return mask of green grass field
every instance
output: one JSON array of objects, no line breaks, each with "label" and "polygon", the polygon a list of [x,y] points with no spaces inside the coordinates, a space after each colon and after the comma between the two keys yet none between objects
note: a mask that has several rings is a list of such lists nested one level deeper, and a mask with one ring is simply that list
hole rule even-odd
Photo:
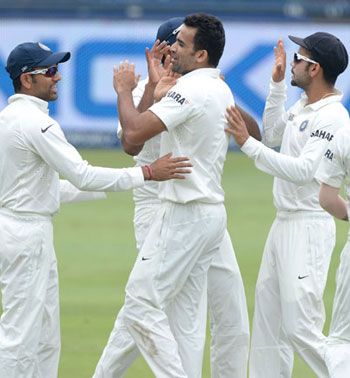
[{"label": "green grass field", "polygon": [[[132,221],[133,207],[131,193],[112,193],[106,200],[66,205],[62,206],[60,214],[55,218],[55,243],[60,275],[62,349],[59,378],[80,378],[91,377],[97,362],[106,343],[117,313],[123,302],[125,285],[136,255]],[[234,245],[244,281],[248,303],[250,316],[253,312],[254,289],[264,243],[275,213],[272,201],[272,178],[258,171],[246,157],[238,153],[229,153],[225,169],[223,182],[226,193],[226,206],[228,214],[228,226]],[[120,167],[133,165],[133,160],[119,151],[97,151],[83,150],[82,154],[91,164]],[[338,264],[339,252],[346,239],[347,223],[338,223],[338,242],[333,257],[325,298],[327,308],[328,322],[333,295],[335,268]],[[132,378],[145,378],[154,376],[140,357],[125,376]],[[304,363],[297,358],[293,376],[298,378],[315,377]],[[206,349],[203,378],[210,377],[208,348]]]}]

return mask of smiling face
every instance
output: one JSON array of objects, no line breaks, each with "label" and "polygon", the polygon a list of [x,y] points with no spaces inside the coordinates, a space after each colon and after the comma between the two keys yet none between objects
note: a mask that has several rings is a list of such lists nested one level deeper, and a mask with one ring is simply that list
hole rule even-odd
[{"label": "smiling face", "polygon": [[173,65],[173,71],[179,73],[183,75],[194,70],[195,69],[199,68],[200,60],[197,60],[200,56],[202,50],[194,51],[194,38],[196,34],[197,29],[183,25],[180,31],[177,36],[176,42],[171,46],[171,53],[172,59],[171,61]]},{"label": "smiling face", "polygon": [[[26,88],[25,93],[27,94],[41,99],[48,102],[56,100],[58,97],[57,86],[57,82],[61,80],[61,76],[58,71],[54,76],[51,77],[44,74],[39,74],[33,75],[29,72],[21,75],[23,76],[27,76],[22,79],[24,82],[24,84],[22,80],[22,87]],[[42,68],[43,67],[38,67],[40,68],[35,68],[35,70]]]}]

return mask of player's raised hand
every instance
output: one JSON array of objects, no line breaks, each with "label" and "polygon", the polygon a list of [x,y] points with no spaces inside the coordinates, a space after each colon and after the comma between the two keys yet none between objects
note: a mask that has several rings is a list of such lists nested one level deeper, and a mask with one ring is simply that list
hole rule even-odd
[{"label": "player's raised hand", "polygon": [[165,41],[161,42],[158,39],[154,44],[150,50],[146,47],[146,58],[147,62],[148,70],[149,83],[155,85],[159,82],[160,78],[166,74],[167,67],[163,66],[162,62],[163,58],[169,56],[170,47]]},{"label": "player's raised hand", "polygon": [[155,181],[163,181],[171,179],[185,179],[186,175],[191,173],[191,169],[192,165],[187,157],[177,157],[173,158],[171,153],[168,153],[157,160],[150,165],[150,170],[146,169],[150,175],[148,178]]},{"label": "player's raised hand", "polygon": [[127,61],[125,61],[120,63],[119,67],[114,66],[113,85],[116,92],[119,93],[125,91],[132,91],[136,87],[138,82],[140,78],[140,75],[135,76],[135,66],[132,62],[131,64]]},{"label": "player's raised hand", "polygon": [[249,135],[245,122],[242,117],[238,109],[234,106],[231,106],[227,108],[226,118],[229,124],[229,127],[225,129],[225,131],[233,136],[237,144],[241,147],[246,141],[249,137]]},{"label": "player's raised hand", "polygon": [[274,48],[275,61],[272,73],[272,78],[274,82],[279,82],[284,79],[285,75],[286,67],[286,53],[284,47],[283,41],[282,40],[278,40],[277,44]]},{"label": "player's raised hand", "polygon": [[172,64],[170,63],[167,70],[166,75],[161,78],[156,87],[154,91],[154,100],[157,102],[161,100],[172,87],[176,84],[177,80],[177,79],[181,77],[181,74],[175,73],[177,72],[172,71]]}]

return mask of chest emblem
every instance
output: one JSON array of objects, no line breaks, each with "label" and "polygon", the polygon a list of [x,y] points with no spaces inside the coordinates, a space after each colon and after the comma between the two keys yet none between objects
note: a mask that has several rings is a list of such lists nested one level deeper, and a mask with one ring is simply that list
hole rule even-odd
[{"label": "chest emblem", "polygon": [[299,127],[299,131],[303,132],[306,128],[309,122],[308,120],[304,120],[300,125]]}]

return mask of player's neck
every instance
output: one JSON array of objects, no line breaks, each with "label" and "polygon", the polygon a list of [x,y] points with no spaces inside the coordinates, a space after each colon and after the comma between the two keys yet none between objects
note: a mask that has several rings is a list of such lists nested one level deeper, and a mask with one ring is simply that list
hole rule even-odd
[{"label": "player's neck", "polygon": [[322,86],[317,86],[311,87],[306,90],[305,91],[307,95],[308,100],[308,104],[311,104],[319,101],[323,99],[327,98],[336,94],[336,91],[333,85],[324,85]]}]

